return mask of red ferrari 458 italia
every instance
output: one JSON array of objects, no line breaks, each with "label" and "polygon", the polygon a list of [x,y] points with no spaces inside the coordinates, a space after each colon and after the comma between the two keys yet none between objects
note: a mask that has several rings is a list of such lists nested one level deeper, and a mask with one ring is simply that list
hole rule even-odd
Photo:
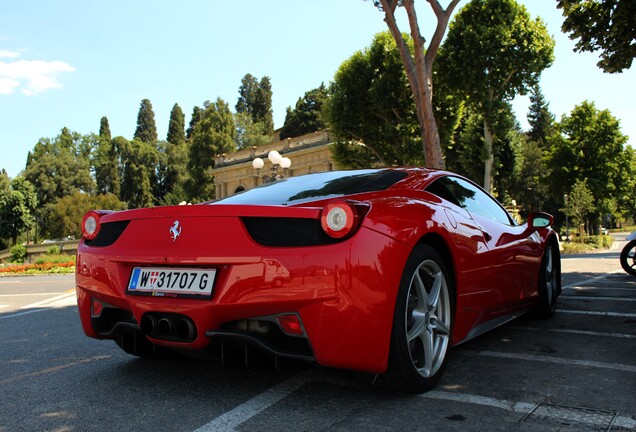
[{"label": "red ferrari 458 italia", "polygon": [[405,392],[423,392],[434,386],[443,372],[450,347],[469,340],[528,311],[547,318],[553,315],[561,286],[560,259],[557,236],[550,226],[553,217],[544,213],[531,213],[526,224],[517,224],[500,204],[476,184],[453,173],[415,168],[325,172],[284,179],[217,201],[187,206],[157,207],[116,212],[90,211],[82,222],[83,238],[78,248],[76,281],[79,311],[84,332],[92,338],[113,339],[125,352],[143,357],[161,349],[211,353],[226,361],[243,360],[253,369],[291,359],[302,359],[326,366],[357,371],[376,387]]}]

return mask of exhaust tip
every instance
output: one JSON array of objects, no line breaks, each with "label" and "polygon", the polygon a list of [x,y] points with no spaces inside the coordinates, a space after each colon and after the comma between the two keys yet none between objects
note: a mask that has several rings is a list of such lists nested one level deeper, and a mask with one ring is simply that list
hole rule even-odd
[{"label": "exhaust tip", "polygon": [[157,330],[160,335],[165,336],[169,336],[171,333],[172,329],[172,325],[171,321],[167,318],[162,318],[158,321],[157,326]]}]

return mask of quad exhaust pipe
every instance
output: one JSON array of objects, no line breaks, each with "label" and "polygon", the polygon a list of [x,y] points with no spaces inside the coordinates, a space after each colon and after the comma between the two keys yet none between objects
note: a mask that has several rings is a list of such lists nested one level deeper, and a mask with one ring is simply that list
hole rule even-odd
[{"label": "quad exhaust pipe", "polygon": [[145,335],[156,339],[181,342],[191,342],[195,340],[197,336],[196,328],[192,320],[184,315],[172,314],[146,313],[142,318],[140,325],[142,331]]}]

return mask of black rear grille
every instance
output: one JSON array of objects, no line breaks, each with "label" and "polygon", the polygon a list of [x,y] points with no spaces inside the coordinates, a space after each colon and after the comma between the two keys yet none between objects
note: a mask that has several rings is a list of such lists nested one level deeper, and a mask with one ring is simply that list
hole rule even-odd
[{"label": "black rear grille", "polygon": [[120,221],[105,223],[101,224],[100,229],[96,238],[92,240],[85,240],[85,244],[94,247],[100,247],[112,245],[120,236],[128,225],[130,221],[126,220],[127,221]]},{"label": "black rear grille", "polygon": [[311,246],[331,244],[336,242],[336,240],[326,235],[322,229],[320,221],[316,219],[296,218],[243,217],[242,220],[245,226],[253,240],[265,246]]}]

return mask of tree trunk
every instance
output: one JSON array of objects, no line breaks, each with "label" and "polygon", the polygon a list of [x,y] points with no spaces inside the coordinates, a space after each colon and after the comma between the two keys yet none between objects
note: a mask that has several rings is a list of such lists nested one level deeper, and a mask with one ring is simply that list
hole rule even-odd
[{"label": "tree trunk", "polygon": [[493,135],[490,129],[488,122],[484,118],[484,137],[486,153],[486,157],[484,171],[484,189],[490,193],[494,192],[493,191],[493,173],[492,171],[494,163],[493,144]]}]

